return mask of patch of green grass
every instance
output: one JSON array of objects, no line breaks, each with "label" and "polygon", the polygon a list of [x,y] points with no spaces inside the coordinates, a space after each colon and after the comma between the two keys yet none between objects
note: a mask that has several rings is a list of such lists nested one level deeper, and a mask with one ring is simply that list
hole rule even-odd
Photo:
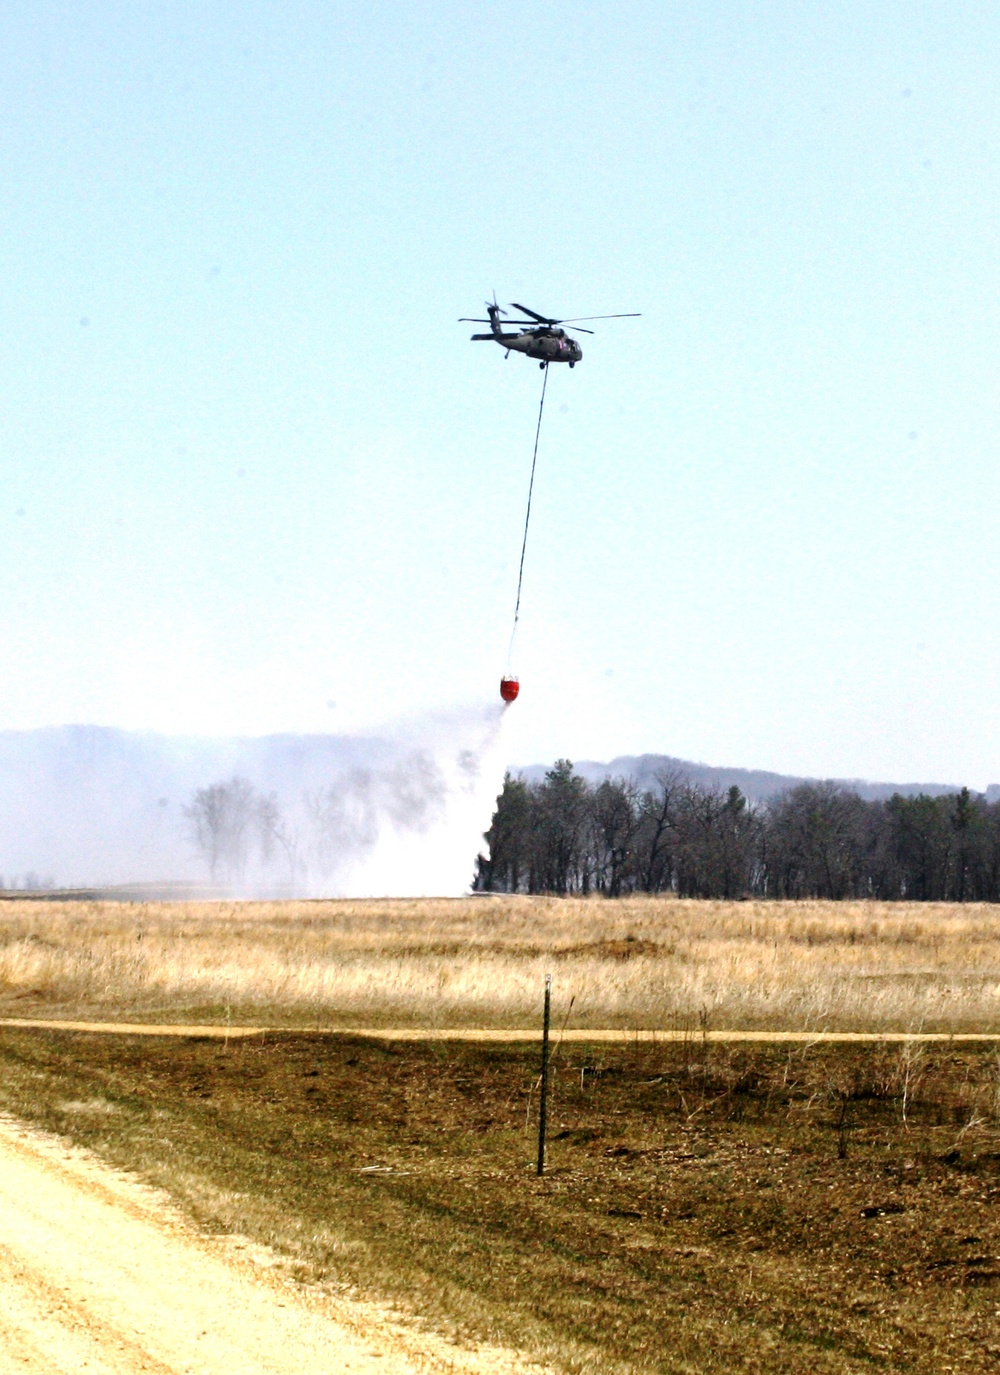
[{"label": "patch of green grass", "polygon": [[0,1107],[79,1142],[170,1191],[207,1228],[245,1233],[289,1256],[300,1276],[392,1300],[461,1337],[505,1342],[569,1371],[768,1372],[942,1371],[995,1371],[1000,1354],[994,1319],[1000,1293],[1000,1140],[993,1124],[998,1066],[993,1051],[943,1046],[909,1059],[878,1046],[728,1047],[701,1043],[615,1047],[564,1046],[555,1055],[548,1173],[533,1173],[537,1047],[382,1042],[291,1033],[235,1043],[0,1031]]}]

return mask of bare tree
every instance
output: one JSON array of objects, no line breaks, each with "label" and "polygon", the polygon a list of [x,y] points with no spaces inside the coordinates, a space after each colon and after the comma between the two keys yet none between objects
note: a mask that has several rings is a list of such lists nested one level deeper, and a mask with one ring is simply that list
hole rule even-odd
[{"label": "bare tree", "polygon": [[637,845],[641,853],[640,868],[641,887],[650,893],[672,889],[674,881],[674,869],[672,846],[676,816],[676,807],[683,780],[679,772],[671,771],[657,774],[657,791],[646,791],[639,804],[639,833]]},{"label": "bare tree", "polygon": [[213,882],[222,874],[238,882],[244,878],[250,858],[256,854],[264,864],[270,859],[281,828],[281,819],[275,795],[264,796],[257,794],[250,782],[241,776],[234,776],[227,781],[214,784],[196,791],[191,803],[183,809],[194,843],[206,859]]},{"label": "bare tree", "polygon": [[636,858],[635,842],[640,825],[639,794],[634,782],[623,779],[606,779],[597,786],[590,799],[590,826],[594,871],[594,886],[609,897],[619,897],[627,881],[632,877]]}]

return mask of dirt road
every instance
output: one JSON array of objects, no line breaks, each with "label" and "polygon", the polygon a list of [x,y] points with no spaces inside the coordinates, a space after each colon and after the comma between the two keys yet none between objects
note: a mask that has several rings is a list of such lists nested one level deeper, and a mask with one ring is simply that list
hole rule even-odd
[{"label": "dirt road", "polygon": [[494,1348],[466,1352],[400,1323],[379,1307],[305,1291],[282,1276],[268,1254],[246,1242],[200,1236],[155,1192],[108,1169],[90,1155],[0,1117],[0,1372],[4,1375],[291,1375],[375,1375],[408,1375],[412,1372],[456,1372],[462,1375],[512,1375],[526,1369],[516,1355]]},{"label": "dirt road", "polygon": [[[0,1027],[59,1030],[108,1034],[183,1037],[226,1040],[263,1036],[270,1033],[342,1035],[401,1041],[444,1041],[518,1043],[541,1041],[541,1031],[529,1029],[457,1028],[402,1028],[245,1026],[216,1024],[94,1022],[7,1017],[0,1019]],[[817,1030],[637,1029],[595,1029],[565,1028],[553,1034],[565,1042],[621,1044],[706,1041],[722,1043],[820,1043],[1000,1042],[1000,1032],[862,1032]]]}]

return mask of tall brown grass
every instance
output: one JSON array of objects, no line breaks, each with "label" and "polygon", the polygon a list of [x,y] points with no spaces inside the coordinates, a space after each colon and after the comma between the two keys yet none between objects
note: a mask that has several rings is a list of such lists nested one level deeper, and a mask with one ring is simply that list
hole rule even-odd
[{"label": "tall brown grass", "polygon": [[264,1021],[281,1024],[517,1027],[536,1025],[544,973],[553,972],[559,1018],[572,1001],[572,1027],[1000,1031],[1000,908],[988,905],[797,902],[720,902],[634,897],[615,901],[495,896],[455,900],[180,903],[53,902],[9,900],[0,903],[0,1014],[142,1019]]}]

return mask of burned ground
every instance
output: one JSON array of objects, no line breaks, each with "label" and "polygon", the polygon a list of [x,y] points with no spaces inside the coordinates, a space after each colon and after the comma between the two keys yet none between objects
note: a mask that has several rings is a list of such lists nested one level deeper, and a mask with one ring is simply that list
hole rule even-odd
[{"label": "burned ground", "polygon": [[699,1039],[666,1046],[562,1047],[555,1053],[548,1174],[533,1174],[537,1046],[386,1042],[291,1033],[232,1044],[5,1030],[0,1035],[2,1108],[75,1139],[170,1190],[204,1227],[249,1234],[293,1258],[301,1278],[389,1298],[446,1330],[516,1345],[568,1370],[763,1371],[996,1370],[1000,1358],[994,1322],[1000,1294],[998,1063],[992,1047],[720,1046]]}]

